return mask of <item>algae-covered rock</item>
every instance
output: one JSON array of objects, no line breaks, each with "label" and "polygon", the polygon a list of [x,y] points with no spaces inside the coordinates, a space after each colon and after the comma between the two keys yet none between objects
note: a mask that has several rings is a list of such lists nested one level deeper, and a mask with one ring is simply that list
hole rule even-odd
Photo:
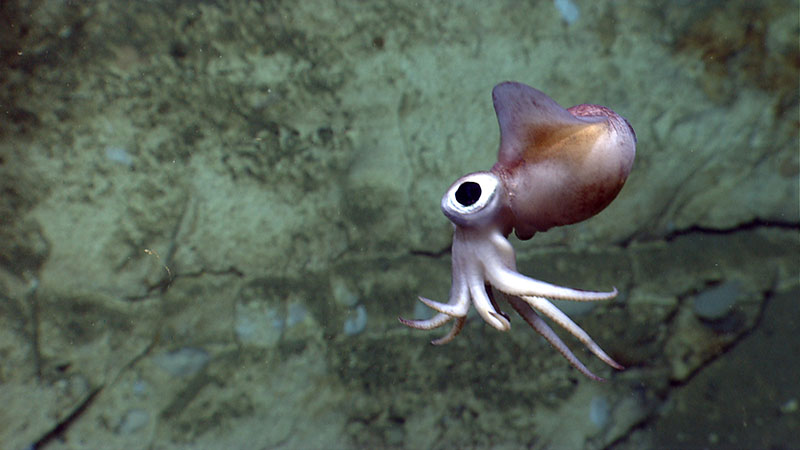
[{"label": "algae-covered rock", "polygon": [[[444,2],[421,5],[409,2],[95,2],[3,2],[0,47],[0,398],[0,447],[235,448],[308,448],[599,447],[647,444],[649,426],[672,417],[668,405],[678,387],[700,378],[716,361],[725,361],[747,334],[770,329],[762,314],[770,299],[798,286],[798,201],[797,2],[682,2],[650,8],[627,2]],[[448,297],[452,228],[439,209],[441,194],[458,176],[494,165],[499,135],[491,98],[492,86],[507,79],[534,85],[565,106],[590,102],[609,106],[629,120],[638,135],[636,162],[621,195],[596,218],[516,243],[520,272],[545,281],[588,289],[618,288],[618,300],[583,310],[574,319],[628,369],[597,385],[583,379],[519,320],[504,334],[469,318],[459,339],[442,348],[427,345],[432,335],[405,331],[395,318],[413,314],[417,296]],[[737,424],[769,420],[782,427],[794,416],[779,409],[793,400],[782,394],[769,414],[745,414]],[[787,340],[774,342],[774,354],[792,355]],[[759,373],[760,391],[770,391],[769,377]],[[579,351],[578,356],[594,370],[598,363]]]}]

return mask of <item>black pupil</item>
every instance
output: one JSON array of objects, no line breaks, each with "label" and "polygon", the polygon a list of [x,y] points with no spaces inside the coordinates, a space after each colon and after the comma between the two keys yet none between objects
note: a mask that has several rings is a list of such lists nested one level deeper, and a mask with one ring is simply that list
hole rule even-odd
[{"label": "black pupil", "polygon": [[481,188],[479,184],[474,182],[465,182],[460,185],[455,193],[455,197],[458,202],[459,203],[464,206],[471,206],[479,200],[481,195]]}]

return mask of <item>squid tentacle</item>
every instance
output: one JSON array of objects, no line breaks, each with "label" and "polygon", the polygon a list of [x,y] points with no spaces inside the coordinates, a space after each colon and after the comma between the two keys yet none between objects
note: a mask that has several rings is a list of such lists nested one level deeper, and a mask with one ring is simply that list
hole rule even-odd
[{"label": "squid tentacle", "polygon": [[461,331],[467,318],[463,317],[455,319],[454,323],[448,334],[437,339],[432,340],[430,344],[438,346],[446,344],[452,341]]},{"label": "squid tentacle", "polygon": [[510,296],[506,298],[512,306],[534,330],[538,333],[570,363],[570,364],[588,378],[598,381],[605,381],[605,379],[596,375],[589,370],[574,354],[560,338],[534,310],[528,304],[518,297]]},{"label": "squid tentacle", "polygon": [[535,296],[574,301],[600,301],[614,298],[618,293],[616,288],[607,292],[578,290],[559,286],[530,278],[501,265],[488,265],[486,272],[487,278],[500,291],[510,295],[523,296]]},{"label": "squid tentacle", "polygon": [[400,317],[398,317],[399,322],[411,328],[423,330],[429,330],[439,328],[443,326],[452,319],[452,316],[442,313],[438,313],[429,319],[410,320]]},{"label": "squid tentacle", "polygon": [[471,283],[470,290],[476,309],[483,319],[498,330],[503,331],[510,329],[510,323],[508,319],[496,311],[489,297],[483,280]]},{"label": "squid tentacle", "polygon": [[585,331],[581,328],[565,314],[546,299],[541,297],[531,296],[521,296],[520,298],[536,310],[548,317],[578,339],[582,343],[594,354],[601,360],[608,365],[622,371],[624,367],[615,361],[600,348]]}]

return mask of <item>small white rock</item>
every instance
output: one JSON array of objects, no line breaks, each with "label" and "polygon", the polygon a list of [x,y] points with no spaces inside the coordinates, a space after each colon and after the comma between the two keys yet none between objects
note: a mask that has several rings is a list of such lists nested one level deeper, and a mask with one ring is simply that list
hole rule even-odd
[{"label": "small white rock", "polygon": [[365,329],[367,321],[367,314],[366,309],[363,305],[359,305],[349,313],[345,321],[343,330],[345,335],[352,336],[359,334]]},{"label": "small white rock", "polygon": [[147,426],[150,420],[150,414],[146,410],[140,409],[129,409],[122,419],[116,431],[121,434],[132,434]]},{"label": "small white rock", "polygon": [[122,147],[110,146],[105,148],[105,155],[107,159],[111,161],[128,167],[132,167],[134,162],[132,156]]},{"label": "small white rock", "polygon": [[797,411],[799,406],[797,398],[792,398],[781,405],[780,408],[781,413],[785,414],[789,414],[793,413]]},{"label": "small white rock", "polygon": [[209,353],[202,349],[191,347],[185,347],[178,350],[160,354],[154,357],[154,363],[162,369],[174,376],[185,376],[193,374],[199,371],[206,365],[210,358]]},{"label": "small white rock", "polygon": [[604,428],[609,421],[611,409],[607,399],[603,396],[594,396],[590,402],[589,417],[591,422],[599,428]]},{"label": "small white rock", "polygon": [[580,12],[578,6],[571,0],[554,0],[554,4],[559,13],[564,21],[569,25],[571,25],[577,21],[580,16]]},{"label": "small white rock", "polygon": [[359,296],[349,287],[347,282],[337,277],[331,279],[331,289],[334,298],[339,305],[351,308],[356,306],[359,301]]}]

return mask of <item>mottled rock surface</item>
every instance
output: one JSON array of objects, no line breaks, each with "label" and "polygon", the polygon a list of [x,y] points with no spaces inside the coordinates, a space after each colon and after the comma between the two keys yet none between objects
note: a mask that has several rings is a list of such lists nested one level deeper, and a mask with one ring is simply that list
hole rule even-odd
[{"label": "mottled rock surface", "polygon": [[[687,415],[695,406],[713,408],[707,398],[730,400],[745,385],[774,397],[769,405],[735,413],[737,422],[752,420],[775,437],[797,426],[797,400],[763,369],[781,362],[798,372],[797,341],[788,338],[749,345],[778,324],[767,311],[797,297],[800,274],[797,1],[648,3],[572,1],[579,15],[562,16],[552,1],[429,4],[344,2],[68,2],[40,0],[0,4],[0,395],[0,447],[19,449],[35,444],[49,448],[159,448],[534,447],[638,448],[714,444],[780,447],[781,442],[721,436],[730,420]],[[458,339],[441,349],[426,344],[433,335],[404,329],[395,317],[414,314],[417,295],[445,299],[450,285],[450,225],[438,210],[440,195],[460,174],[492,167],[499,137],[489,93],[495,83],[513,79],[537,87],[564,105],[604,103],[629,119],[638,134],[638,153],[631,177],[614,204],[590,221],[539,234],[530,242],[516,242],[520,271],[541,280],[586,289],[619,288],[619,299],[570,313],[627,371],[613,374],[581,350],[577,355],[610,381],[602,384],[584,379],[519,320],[504,334],[471,319]],[[734,282],[738,298],[718,317],[704,317],[694,308],[697,296]],[[787,359],[763,361],[756,356],[767,348]]]}]

